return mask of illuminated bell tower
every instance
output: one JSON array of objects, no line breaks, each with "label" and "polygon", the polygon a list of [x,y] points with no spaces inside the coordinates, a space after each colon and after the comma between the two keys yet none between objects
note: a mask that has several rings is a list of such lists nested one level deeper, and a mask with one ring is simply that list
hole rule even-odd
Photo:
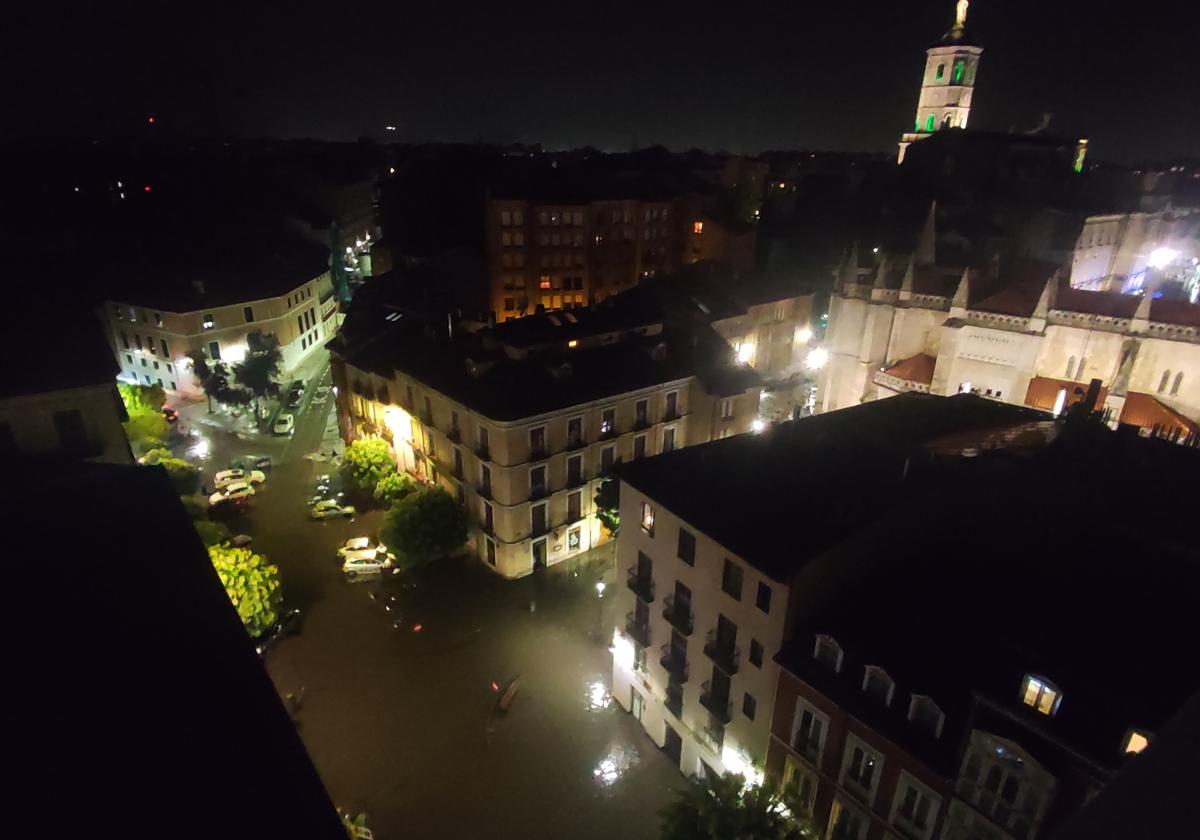
[{"label": "illuminated bell tower", "polygon": [[913,130],[904,134],[899,145],[898,163],[902,163],[908,146],[943,128],[966,128],[971,105],[977,70],[982,48],[971,44],[965,39],[965,29],[969,0],[958,0],[954,24],[938,43],[927,50],[927,60]]}]

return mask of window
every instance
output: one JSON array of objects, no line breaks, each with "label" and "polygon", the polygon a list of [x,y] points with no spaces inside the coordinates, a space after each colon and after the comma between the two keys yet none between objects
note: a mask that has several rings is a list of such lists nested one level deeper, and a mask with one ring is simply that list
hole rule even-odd
[{"label": "window", "polygon": [[486,550],[486,558],[489,565],[496,566],[496,543],[490,538],[485,538]]},{"label": "window", "polygon": [[615,446],[606,446],[601,451],[601,455],[600,468],[602,473],[607,473],[614,463],[615,457]]},{"label": "window", "polygon": [[297,324],[298,332],[305,332],[305,323],[303,315],[301,316],[297,316]]},{"label": "window", "polygon": [[844,770],[844,779],[854,783],[869,799],[874,790],[874,784],[877,779],[877,771],[883,759],[852,738],[848,738],[847,749],[848,760]]},{"label": "window", "polygon": [[168,373],[174,374],[173,364],[167,364],[166,367]]},{"label": "window", "polygon": [[213,360],[220,360],[221,358],[219,343],[218,341],[211,341],[208,346],[209,358]]},{"label": "window", "polygon": [[128,363],[133,364],[133,359],[132,355],[128,354],[126,354],[126,358]]},{"label": "window", "polygon": [[722,591],[731,596],[736,600],[740,600],[742,594],[743,580],[743,570],[740,565],[728,558],[725,558],[724,562],[722,578]]},{"label": "window", "polygon": [[129,351],[130,345],[128,335],[125,330],[120,330],[119,333],[123,348]]},{"label": "window", "polygon": [[678,394],[675,390],[666,394],[664,419],[669,420],[673,419],[677,416],[678,406]]},{"label": "window", "polygon": [[906,835],[923,840],[928,840],[935,822],[938,808],[938,799],[928,788],[916,781],[914,777],[902,770],[897,788],[891,820],[894,824],[904,829]]},{"label": "window", "polygon": [[548,522],[548,515],[547,517],[548,506],[546,502],[535,504],[530,506],[531,519],[530,527],[532,535],[538,535],[543,533],[547,530]]},{"label": "window", "polygon": [[575,455],[567,459],[567,485],[573,487],[583,483],[583,455]]},{"label": "window", "polygon": [[545,427],[538,427],[530,430],[529,435],[531,457],[536,458],[544,457],[546,453],[545,431]]},{"label": "window", "polygon": [[961,84],[963,80],[965,69],[965,63],[961,60],[957,60],[954,65],[952,83],[956,85]]},{"label": "window", "polygon": [[83,455],[88,451],[89,447],[86,428],[82,412],[76,409],[53,412],[53,420],[61,448],[64,453],[74,455]]},{"label": "window", "polygon": [[803,701],[798,699],[793,720],[791,744],[796,751],[815,763],[819,761],[827,728],[828,718],[818,712]]},{"label": "window", "polygon": [[514,210],[512,214],[513,224],[518,226],[523,225],[523,212],[520,210]]},{"label": "window", "polygon": [[168,344],[165,338],[161,338],[160,341],[163,356],[167,358],[170,357]]},{"label": "window", "polygon": [[[406,384],[405,389],[406,407],[411,410],[415,407],[415,402],[414,391],[411,384]],[[481,428],[481,434],[483,431]]]},{"label": "window", "polygon": [[817,635],[815,639],[813,658],[833,671],[840,672],[843,657],[843,652],[841,648],[832,637],[825,635]]},{"label": "window", "polygon": [[546,473],[546,469],[545,465],[540,465],[531,469],[529,473],[530,479],[530,494],[532,498],[539,498],[547,493]]},{"label": "window", "polygon": [[1045,678],[1027,674],[1022,690],[1021,699],[1024,704],[1044,715],[1051,716],[1055,714],[1061,702],[1061,692]]},{"label": "window", "polygon": [[765,613],[769,613],[770,609],[772,589],[764,582],[757,583],[756,601],[756,605],[758,609]]},{"label": "window", "polygon": [[934,130],[935,121],[935,117],[933,114],[929,114],[926,120],[925,130],[930,132]]},{"label": "window", "polygon": [[1076,358],[1073,354],[1069,358],[1066,369],[1065,378],[1070,379],[1074,378]]},{"label": "window", "polygon": [[720,403],[721,419],[726,420],[730,420],[734,418],[734,398],[723,398]]},{"label": "window", "polygon": [[145,368],[146,366],[147,368],[147,361],[145,358],[141,358],[141,366]]},{"label": "window", "polygon": [[649,503],[643,502],[641,506],[641,527],[648,534],[653,535],[655,515],[654,509]]},{"label": "window", "polygon": [[210,313],[206,313],[203,317],[203,328],[207,330],[213,329],[215,325],[215,321],[213,315]]},{"label": "window", "polygon": [[615,408],[607,408],[602,410],[600,429],[602,435],[614,434],[616,430],[616,412]]},{"label": "window", "polygon": [[[140,334],[135,334],[134,339],[137,351],[140,351],[144,349],[142,339]],[[1162,390],[1160,387],[1160,391]]]},{"label": "window", "polygon": [[160,369],[160,364],[158,361],[154,361],[153,364],[153,368],[156,370]]},{"label": "window", "polygon": [[1180,371],[1176,373],[1170,392],[1171,396],[1177,396],[1181,386],[1184,372]]},{"label": "window", "polygon": [[677,548],[677,556],[690,566],[694,566],[695,560],[695,536],[681,527],[679,530]]},{"label": "window", "polygon": [[507,210],[502,210],[500,213],[500,225],[507,226],[512,224],[511,212]]},{"label": "window", "polygon": [[501,242],[502,246],[511,246],[512,240],[511,233],[505,230],[501,235]]},{"label": "window", "polygon": [[486,501],[482,503],[483,515],[483,529],[490,534],[494,529],[494,514],[492,505]]},{"label": "window", "polygon": [[919,695],[913,695],[910,703],[908,719],[916,725],[924,729],[936,738],[940,736],[944,722],[944,715],[940,708],[930,697]]},{"label": "window", "polygon": [[664,430],[664,434],[662,450],[664,452],[671,452],[675,448],[676,436],[676,429],[672,427]]},{"label": "window", "polygon": [[865,666],[862,689],[866,694],[886,707],[890,705],[894,689],[894,683],[884,670],[875,666]]},{"label": "window", "polygon": [[648,425],[648,400],[642,399],[635,402],[635,427],[643,427]]},{"label": "window", "polygon": [[742,711],[744,715],[751,721],[755,720],[756,708],[756,699],[748,692],[744,694]]},{"label": "window", "polygon": [[764,653],[764,646],[756,639],[752,639],[749,648],[749,659],[752,665],[761,669]]},{"label": "window", "polygon": [[249,306],[245,306],[243,310],[244,317],[246,323],[250,323],[254,321],[253,307]]},{"label": "window", "polygon": [[567,495],[567,522],[575,522],[582,518],[581,508],[582,504],[582,494],[579,490]]},{"label": "window", "polygon": [[785,760],[783,779],[783,787],[794,791],[796,804],[801,812],[806,815],[811,815],[813,808],[817,783],[816,777],[789,756]]},{"label": "window", "polygon": [[695,235],[699,235],[703,233],[703,228],[704,226],[702,221],[696,220],[698,221],[694,221],[692,228]]},{"label": "window", "polygon": [[1125,736],[1121,750],[1123,754],[1134,754],[1142,752],[1149,743],[1151,738],[1151,734],[1143,730],[1131,729]]},{"label": "window", "polygon": [[491,493],[491,474],[490,467],[486,464],[480,464],[481,476],[480,493],[489,494]]},{"label": "window", "polygon": [[936,72],[936,81],[941,81],[944,77],[945,64],[943,63],[938,65]]},{"label": "window", "polygon": [[580,446],[583,442],[583,420],[580,416],[568,419],[567,428],[567,439],[568,447],[573,448]]},{"label": "window", "polygon": [[638,460],[646,456],[646,434],[635,436],[633,451],[633,460]]}]

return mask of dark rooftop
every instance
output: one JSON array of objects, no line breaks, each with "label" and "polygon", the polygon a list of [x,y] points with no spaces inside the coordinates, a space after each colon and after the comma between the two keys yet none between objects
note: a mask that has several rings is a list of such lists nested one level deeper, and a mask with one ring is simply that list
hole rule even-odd
[{"label": "dark rooftop", "polygon": [[11,793],[25,816],[40,823],[42,831],[65,837],[268,837],[345,838],[345,832],[317,773],[165,473],[158,467],[83,464],[12,478],[22,491],[6,501],[6,513],[22,524],[12,556],[35,556],[45,548],[44,535],[62,530],[62,510],[70,510],[71,529],[82,538],[54,554],[52,575],[42,563],[14,564],[8,574],[10,622],[26,630],[19,643],[8,644],[9,666],[21,679],[8,693],[13,722],[5,748],[9,762],[20,769]]},{"label": "dark rooftop", "polygon": [[[943,435],[971,430],[987,431],[1046,418],[1043,413],[966,394],[947,398],[912,393],[775,426],[761,435],[740,435],[620,466],[620,477],[775,580],[787,581],[806,561],[903,497],[906,463],[921,445]],[[712,476],[720,476],[716,491]]]},{"label": "dark rooftop", "polygon": [[34,363],[10,364],[0,384],[0,397],[10,397],[107,384],[113,386],[120,371],[98,317],[85,309],[66,305],[55,311],[55,330],[48,330],[37,318],[15,317],[9,334],[10,346],[14,352]]}]

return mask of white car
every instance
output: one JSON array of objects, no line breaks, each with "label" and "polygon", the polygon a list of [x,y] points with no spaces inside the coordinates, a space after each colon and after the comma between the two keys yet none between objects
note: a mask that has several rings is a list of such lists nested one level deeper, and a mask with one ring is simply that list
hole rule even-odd
[{"label": "white car", "polygon": [[324,403],[328,397],[330,392],[329,386],[322,385],[315,390],[312,402],[317,404]]},{"label": "white car", "polygon": [[289,435],[293,433],[295,424],[294,415],[288,413],[279,415],[276,419],[273,426],[273,433],[276,435]]},{"label": "white car", "polygon": [[396,559],[394,554],[390,553],[384,544],[373,544],[371,538],[366,536],[349,539],[343,546],[338,549],[338,557],[344,559],[381,559],[385,558],[393,565]]},{"label": "white car", "polygon": [[355,507],[351,505],[341,505],[335,500],[324,500],[318,502],[311,507],[310,514],[311,518],[316,519],[323,519],[341,516],[347,518],[352,518],[356,513]]},{"label": "white car", "polygon": [[219,490],[237,482],[247,482],[253,486],[262,484],[266,477],[262,471],[256,470],[231,469],[216,473],[214,480],[214,486]]},{"label": "white car", "polygon": [[394,558],[390,555],[385,556],[372,554],[370,557],[362,558],[351,557],[344,560],[342,567],[343,572],[349,577],[354,577],[359,574],[378,573],[393,568]]},{"label": "white car", "polygon": [[248,482],[242,481],[237,481],[227,485],[222,489],[212,494],[209,498],[210,505],[215,505],[227,500],[252,496],[256,493],[254,489]]}]

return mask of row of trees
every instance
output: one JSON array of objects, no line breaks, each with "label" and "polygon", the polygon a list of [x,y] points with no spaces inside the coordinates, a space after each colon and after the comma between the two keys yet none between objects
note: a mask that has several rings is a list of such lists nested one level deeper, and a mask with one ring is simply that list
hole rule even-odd
[{"label": "row of trees", "polygon": [[661,812],[661,840],[776,840],[808,840],[818,835],[811,821],[798,816],[803,812],[794,789],[780,791],[769,785],[748,785],[742,776],[728,773],[723,775],[708,774],[703,778],[693,778],[676,794],[676,799]]},{"label": "row of trees", "polygon": [[230,366],[218,360],[211,360],[201,351],[193,351],[190,355],[194,376],[207,397],[210,413],[213,399],[228,405],[240,406],[253,405],[256,416],[259,415],[260,401],[267,396],[277,396],[279,391],[278,377],[283,357],[275,335],[256,332],[247,335],[247,353],[241,362]]},{"label": "row of trees", "polygon": [[354,441],[347,447],[341,469],[343,479],[360,500],[368,500],[388,508],[381,531],[381,539],[396,552],[398,560],[404,568],[421,565],[450,555],[467,541],[467,524],[465,512],[455,499],[439,487],[418,485],[411,477],[398,471],[387,442],[380,437],[365,437]]}]

